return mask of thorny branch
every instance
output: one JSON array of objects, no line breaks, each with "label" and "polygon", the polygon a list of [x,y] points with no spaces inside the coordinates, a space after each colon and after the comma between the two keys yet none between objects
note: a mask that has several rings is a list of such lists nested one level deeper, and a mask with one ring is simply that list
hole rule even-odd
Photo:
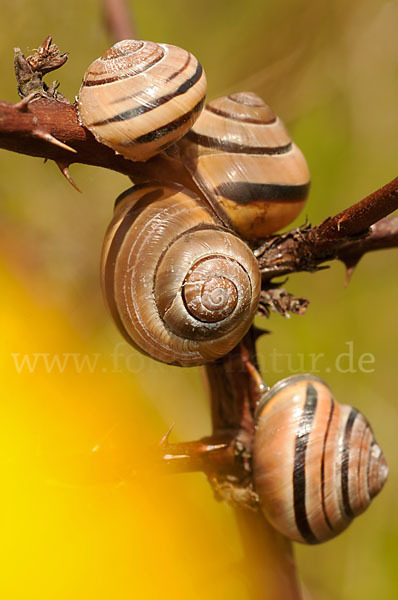
[{"label": "thorny branch", "polygon": [[[160,155],[144,163],[138,163],[127,160],[96,140],[90,132],[80,125],[75,107],[57,92],[57,84],[47,87],[43,80],[44,75],[62,66],[67,59],[48,36],[35,52],[26,59],[20,50],[16,51],[15,66],[19,92],[23,99],[19,103],[0,102],[0,148],[53,160],[71,183],[76,187],[69,173],[69,166],[75,162],[107,168],[127,175],[136,182],[151,180],[177,181],[201,194],[179,161],[166,154]],[[295,297],[282,288],[280,283],[272,283],[275,278],[301,271],[317,271],[327,261],[338,259],[346,264],[348,277],[360,259],[367,251],[398,246],[398,217],[384,218],[398,207],[398,177],[372,194],[333,217],[329,217],[317,227],[306,226],[266,239],[262,245],[254,250],[263,276],[263,287],[260,300],[259,313],[268,317],[271,310],[286,316],[290,313],[304,314],[308,303],[308,299]],[[121,34],[116,25],[123,20],[124,2],[114,0],[104,4],[113,37],[117,38]],[[182,464],[180,459],[173,459],[173,464]],[[125,33],[133,27],[127,24]]]},{"label": "thorny branch", "polygon": [[[96,141],[93,135],[79,123],[75,106],[57,99],[40,97],[26,102],[22,101],[18,103],[0,102],[0,147],[8,150],[55,161],[64,174],[68,174],[68,167],[75,162],[107,168],[129,176],[136,182],[151,180],[178,181],[192,189],[192,180],[177,160],[164,154],[143,163],[135,163],[115,154],[110,148]],[[350,257],[357,251],[362,255],[369,250],[395,246],[398,224],[396,218],[376,231],[368,230],[370,226],[398,208],[398,177],[366,198],[332,218],[328,219],[315,228],[304,227],[268,239],[255,252],[265,280],[299,271],[316,271],[323,262],[337,258],[344,259],[344,253],[349,251]],[[373,236],[377,235],[377,246]]]},{"label": "thorny branch", "polygon": [[[353,215],[357,206],[361,209],[365,200],[371,203],[377,198],[376,207],[372,206],[372,215],[366,219],[366,229],[359,230],[358,235],[348,235],[342,236],[337,228],[329,230],[330,239],[327,243],[319,234],[327,220],[316,228],[306,226],[269,239],[255,251],[264,280],[268,281],[274,278],[301,271],[313,272],[319,269],[321,264],[334,259],[338,259],[345,263],[349,271],[354,267],[366,252],[385,248],[398,247],[398,216],[381,218],[398,208],[398,177],[363,200],[347,209],[352,223],[352,230],[356,229]],[[339,215],[329,221],[336,223]],[[377,223],[368,222],[375,219]],[[339,214],[344,215],[346,211]]]},{"label": "thorny branch", "polygon": [[[256,362],[255,341],[260,333],[253,325],[246,336],[231,353],[205,367],[212,409],[213,435],[198,441],[170,445],[167,434],[155,452],[158,464],[168,472],[183,472],[201,470],[207,474],[217,497],[225,499],[234,506],[244,542],[248,564],[252,572],[253,597],[258,597],[258,589],[268,589],[269,597],[299,600],[300,593],[296,578],[291,544],[271,528],[261,513],[246,509],[258,509],[258,499],[251,479],[251,446],[255,429],[255,409],[266,387],[261,378]],[[57,91],[58,83],[47,86],[43,81],[43,76],[63,65],[67,59],[48,37],[32,56],[26,58],[18,48],[15,54],[15,68],[21,100],[16,103],[0,102],[0,148],[54,161],[68,180],[77,188],[69,173],[69,166],[75,162],[107,168],[127,175],[135,182],[153,180],[176,181],[200,193],[178,160],[164,154],[143,163],[135,163],[115,154],[111,149],[101,144],[79,123],[76,107]],[[326,260],[338,259],[346,263],[348,276],[365,252],[398,246],[398,217],[384,218],[398,208],[398,177],[361,201],[315,227],[305,226],[284,234],[270,237],[254,250],[264,277],[259,312],[267,316],[272,309],[286,316],[288,312],[304,314],[308,301],[304,298],[296,298],[272,280],[278,277],[300,271],[317,271]],[[104,0],[104,9],[109,31],[114,41],[134,36],[134,28],[124,0]]]},{"label": "thorny branch", "polygon": [[344,210],[334,217],[329,217],[309,233],[309,241],[319,247],[326,246],[330,248],[341,240],[364,234],[371,225],[388,215],[398,208],[398,177],[393,180],[355,204]]},{"label": "thorny branch", "polygon": [[[108,168],[127,175],[136,182],[151,180],[177,181],[201,194],[179,161],[166,154],[160,155],[144,163],[138,163],[127,160],[96,140],[90,132],[80,125],[75,106],[57,92],[57,81],[49,87],[42,81],[44,75],[61,67],[67,60],[67,54],[61,53],[49,35],[32,55],[25,58],[20,50],[16,48],[15,65],[19,93],[23,99],[16,103],[0,102],[0,148],[53,160],[71,183],[76,187],[69,173],[69,166],[75,162]],[[398,207],[398,177],[375,192],[333,217],[329,217],[317,227],[305,226],[289,232],[267,238],[261,246],[254,250],[263,276],[263,287],[259,308],[259,313],[268,316],[271,309],[285,316],[290,312],[303,315],[309,301],[304,298],[296,298],[281,288],[281,284],[272,282],[274,278],[300,271],[317,271],[326,260],[339,259],[345,263],[349,274],[363,255],[369,251],[398,245],[398,217],[384,218]],[[112,36],[116,38],[129,34],[133,29],[132,22],[125,18],[126,6],[122,0],[110,0],[103,3]],[[123,34],[119,27],[120,23],[125,23]]]},{"label": "thorny branch", "polygon": [[[200,193],[179,161],[164,153],[142,164],[129,161],[95,139],[89,131],[80,125],[75,107],[56,91],[56,82],[48,88],[42,81],[43,75],[62,66],[67,59],[67,54],[61,54],[49,35],[34,54],[26,59],[19,49],[16,55],[16,70],[19,90],[24,97],[19,103],[0,102],[0,148],[53,160],[73,185],[69,172],[69,166],[74,163],[80,163],[107,168],[127,175],[137,182],[151,180],[178,181]],[[396,245],[397,219],[379,229],[369,231],[369,227],[398,208],[398,177],[369,196],[314,228],[307,226],[268,239],[255,251],[265,281],[298,271],[315,271],[326,261],[338,258],[351,267],[366,251]],[[269,308],[280,311],[280,301],[268,303],[269,298],[264,301],[265,314]],[[300,311],[302,307],[301,299],[292,298],[293,304]],[[268,295],[275,296],[268,285],[266,290]],[[289,304],[287,310],[292,310]]]}]

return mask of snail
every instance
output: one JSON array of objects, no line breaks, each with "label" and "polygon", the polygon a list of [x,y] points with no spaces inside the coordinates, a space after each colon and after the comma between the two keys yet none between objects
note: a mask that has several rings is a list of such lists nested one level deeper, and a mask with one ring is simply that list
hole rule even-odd
[{"label": "snail", "polygon": [[[175,46],[147,41],[126,40],[117,43],[91,64],[84,75],[77,102],[80,122],[91,131],[99,142],[106,144],[127,158],[136,161],[144,161],[168,149],[173,158],[178,156],[196,184],[223,223],[248,241],[264,238],[292,222],[303,208],[309,191],[310,175],[304,156],[291,139],[283,123],[260,97],[250,92],[242,92],[211,101],[202,112],[206,91],[206,78],[201,65],[191,53]],[[180,140],[177,148],[173,145]]]},{"label": "snail", "polygon": [[218,216],[244,239],[252,240],[264,237],[291,223],[303,209],[309,190],[310,176],[306,161],[300,150],[292,141],[284,125],[267,104],[256,93],[242,92],[214,100],[207,105],[192,128],[178,144],[182,162],[190,172],[195,182],[210,202]]},{"label": "snail", "polygon": [[387,463],[381,450],[365,417],[353,407],[336,403],[328,385],[319,378],[309,375],[296,375],[280,381],[266,394],[257,411],[258,419],[253,448],[253,465],[254,481],[262,509],[271,524],[281,533],[292,540],[304,543],[314,544],[331,539],[348,526],[355,516],[363,512],[384,486],[388,473]]},{"label": "snail", "polygon": [[245,241],[263,237],[290,222],[304,205],[309,185],[308,167],[299,149],[293,144],[284,126],[267,105],[255,94],[247,92],[212,101],[202,113],[206,91],[206,80],[201,65],[191,53],[174,46],[134,40],[125,40],[116,44],[87,68],[78,97],[79,119],[99,140],[130,160],[143,161],[163,152],[163,163],[177,165],[175,171],[185,187],[175,182],[166,167],[162,172],[170,181],[141,182],[121,195],[117,201],[114,216],[105,237],[101,274],[106,301],[119,330],[133,346],[159,361],[182,366],[201,365],[226,355],[240,341],[249,328],[257,309],[261,279],[256,259]]},{"label": "snail", "polygon": [[142,352],[161,362],[182,366],[196,366],[215,360],[232,350],[248,330],[254,317],[259,299],[261,278],[257,261],[248,246],[234,233],[225,228],[207,205],[191,191],[178,184],[165,184],[152,182],[134,186],[119,196],[116,202],[114,216],[106,233],[102,255],[101,279],[105,298],[111,314],[120,331],[129,343]]},{"label": "snail", "polygon": [[78,98],[78,112],[81,123],[91,131],[99,142],[109,146],[127,158],[136,161],[145,161],[168,147],[184,135],[192,126],[203,107],[206,91],[206,79],[203,69],[195,57],[187,51],[175,46],[147,41],[125,40],[115,44],[89,66],[84,75]]},{"label": "snail", "polygon": [[[255,93],[243,92],[214,100],[203,109],[207,83],[201,65],[192,54],[175,46],[132,40],[117,43],[87,69],[78,97],[79,120],[100,141],[132,161],[145,161],[162,152],[165,165],[178,164],[173,173],[183,173],[184,186],[176,182],[165,167],[162,171],[167,181],[141,182],[122,193],[115,202],[114,216],[106,232],[101,259],[101,282],[107,306],[120,332],[133,347],[160,362],[180,366],[198,366],[221,358],[235,347],[249,329],[258,308],[262,277],[256,260],[248,244],[272,234],[293,221],[305,205],[311,179],[306,160],[273,110]],[[258,408],[253,447],[253,478],[260,505],[272,525],[286,537],[299,542],[313,544],[333,538],[364,510],[383,487],[388,474],[387,463],[364,416],[354,408],[337,403],[325,381],[310,375],[299,375],[282,380],[265,395]]]}]

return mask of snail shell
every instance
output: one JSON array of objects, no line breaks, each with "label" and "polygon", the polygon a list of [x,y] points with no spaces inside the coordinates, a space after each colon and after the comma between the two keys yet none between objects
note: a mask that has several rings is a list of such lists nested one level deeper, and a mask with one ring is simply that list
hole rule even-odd
[{"label": "snail shell", "polygon": [[304,206],[309,190],[310,176],[306,161],[302,153],[292,141],[284,125],[263,100],[254,93],[244,92],[214,100],[207,105],[192,129],[179,143],[181,158],[184,164],[221,219],[238,232],[241,237],[250,240],[264,237],[287,225],[296,218]]},{"label": "snail shell", "polygon": [[98,141],[111,147],[117,152],[134,161],[144,161],[168,147],[185,134],[192,126],[202,109],[206,92],[206,78],[200,64],[192,54],[176,46],[145,41],[125,40],[117,43],[91,64],[85,73],[78,97],[78,109],[81,123],[92,132]]},{"label": "snail shell", "polygon": [[256,313],[260,290],[260,275],[257,262],[247,245],[232,232],[225,229],[208,207],[190,191],[177,184],[147,183],[130,188],[116,200],[114,217],[106,233],[102,257],[102,282],[105,298],[114,320],[127,341],[142,352],[162,362],[183,366],[195,366],[214,360],[228,353],[246,333]]},{"label": "snail shell", "polygon": [[329,387],[319,378],[309,375],[298,375],[282,380],[267,393],[258,411],[259,415],[253,450],[254,479],[263,512],[275,528],[290,539],[300,542],[313,544],[328,540],[346,528],[355,516],[363,512],[382,488],[388,475],[388,468],[384,456],[373,435],[372,429],[363,415],[354,408],[336,402]]}]

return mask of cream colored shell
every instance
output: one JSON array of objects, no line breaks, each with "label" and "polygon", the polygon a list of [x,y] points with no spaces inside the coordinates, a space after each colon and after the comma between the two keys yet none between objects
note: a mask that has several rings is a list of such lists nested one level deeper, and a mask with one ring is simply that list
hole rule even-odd
[{"label": "cream colored shell", "polygon": [[307,163],[302,153],[292,141],[284,125],[260,97],[249,91],[217,99],[209,103],[191,130],[179,143],[181,158],[198,186],[209,200],[220,218],[246,239],[251,240],[264,237],[284,227],[296,218],[303,208],[308,194],[310,179]]},{"label": "cream colored shell", "polygon": [[146,41],[124,40],[116,44],[89,66],[84,76],[78,98],[78,111],[82,124],[90,130],[99,141],[111,147],[117,152],[134,161],[144,161],[165,149],[183,136],[192,126],[202,109],[206,92],[206,78],[200,64],[192,54],[175,46]]},{"label": "cream colored shell", "polygon": [[254,440],[253,457],[254,480],[263,512],[275,528],[287,537],[298,542],[314,544],[330,539],[346,528],[354,518],[365,510],[384,485],[388,472],[386,460],[374,437],[371,427],[363,415],[354,408],[336,402],[329,387],[319,378],[309,375],[297,375],[281,381],[267,393],[258,411],[258,422]]},{"label": "cream colored shell", "polygon": [[213,213],[191,192],[177,184],[149,183],[133,187],[119,197],[115,209],[115,214],[106,234],[102,258],[102,281],[105,298],[114,320],[128,342],[145,354],[166,363],[182,366],[195,366],[214,360],[228,353],[240,340],[250,327],[256,311],[260,292],[260,275],[257,262],[247,245],[234,234],[223,227]]}]

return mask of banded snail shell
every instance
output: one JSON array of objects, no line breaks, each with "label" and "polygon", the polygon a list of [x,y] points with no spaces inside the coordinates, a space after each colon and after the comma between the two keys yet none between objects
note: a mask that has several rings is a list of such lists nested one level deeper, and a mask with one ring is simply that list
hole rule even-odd
[{"label": "banded snail shell", "polygon": [[330,389],[324,381],[312,375],[297,375],[281,381],[267,393],[258,411],[259,417],[254,441],[253,456],[254,479],[263,512],[274,527],[287,537],[298,542],[313,544],[331,539],[348,526],[353,519],[367,508],[372,500],[381,490],[387,478],[388,468],[384,456],[373,435],[372,429],[364,416],[354,408],[336,403]]},{"label": "banded snail shell", "polygon": [[166,44],[159,44],[148,41],[125,40],[117,43],[91,64],[85,73],[78,97],[78,109],[81,122],[93,133],[97,140],[110,147],[127,158],[136,161],[145,161],[168,147],[184,135],[192,126],[202,109],[206,92],[206,78],[200,64],[192,54],[178,47]]},{"label": "banded snail shell", "polygon": [[306,161],[302,153],[292,141],[284,125],[263,100],[254,93],[243,92],[214,100],[207,105],[192,129],[179,143],[181,158],[186,168],[190,171],[195,182],[211,203],[218,215],[245,239],[252,240],[267,236],[292,222],[303,208],[309,191],[310,176]]},{"label": "banded snail shell", "polygon": [[214,360],[228,353],[240,340],[248,330],[256,312],[260,290],[260,275],[257,262],[247,245],[232,232],[225,229],[208,207],[190,191],[177,184],[148,183],[132,187],[118,198],[113,219],[106,233],[102,257],[102,282],[105,298],[113,318],[122,334],[135,348],[159,361],[180,366],[195,366]]}]

